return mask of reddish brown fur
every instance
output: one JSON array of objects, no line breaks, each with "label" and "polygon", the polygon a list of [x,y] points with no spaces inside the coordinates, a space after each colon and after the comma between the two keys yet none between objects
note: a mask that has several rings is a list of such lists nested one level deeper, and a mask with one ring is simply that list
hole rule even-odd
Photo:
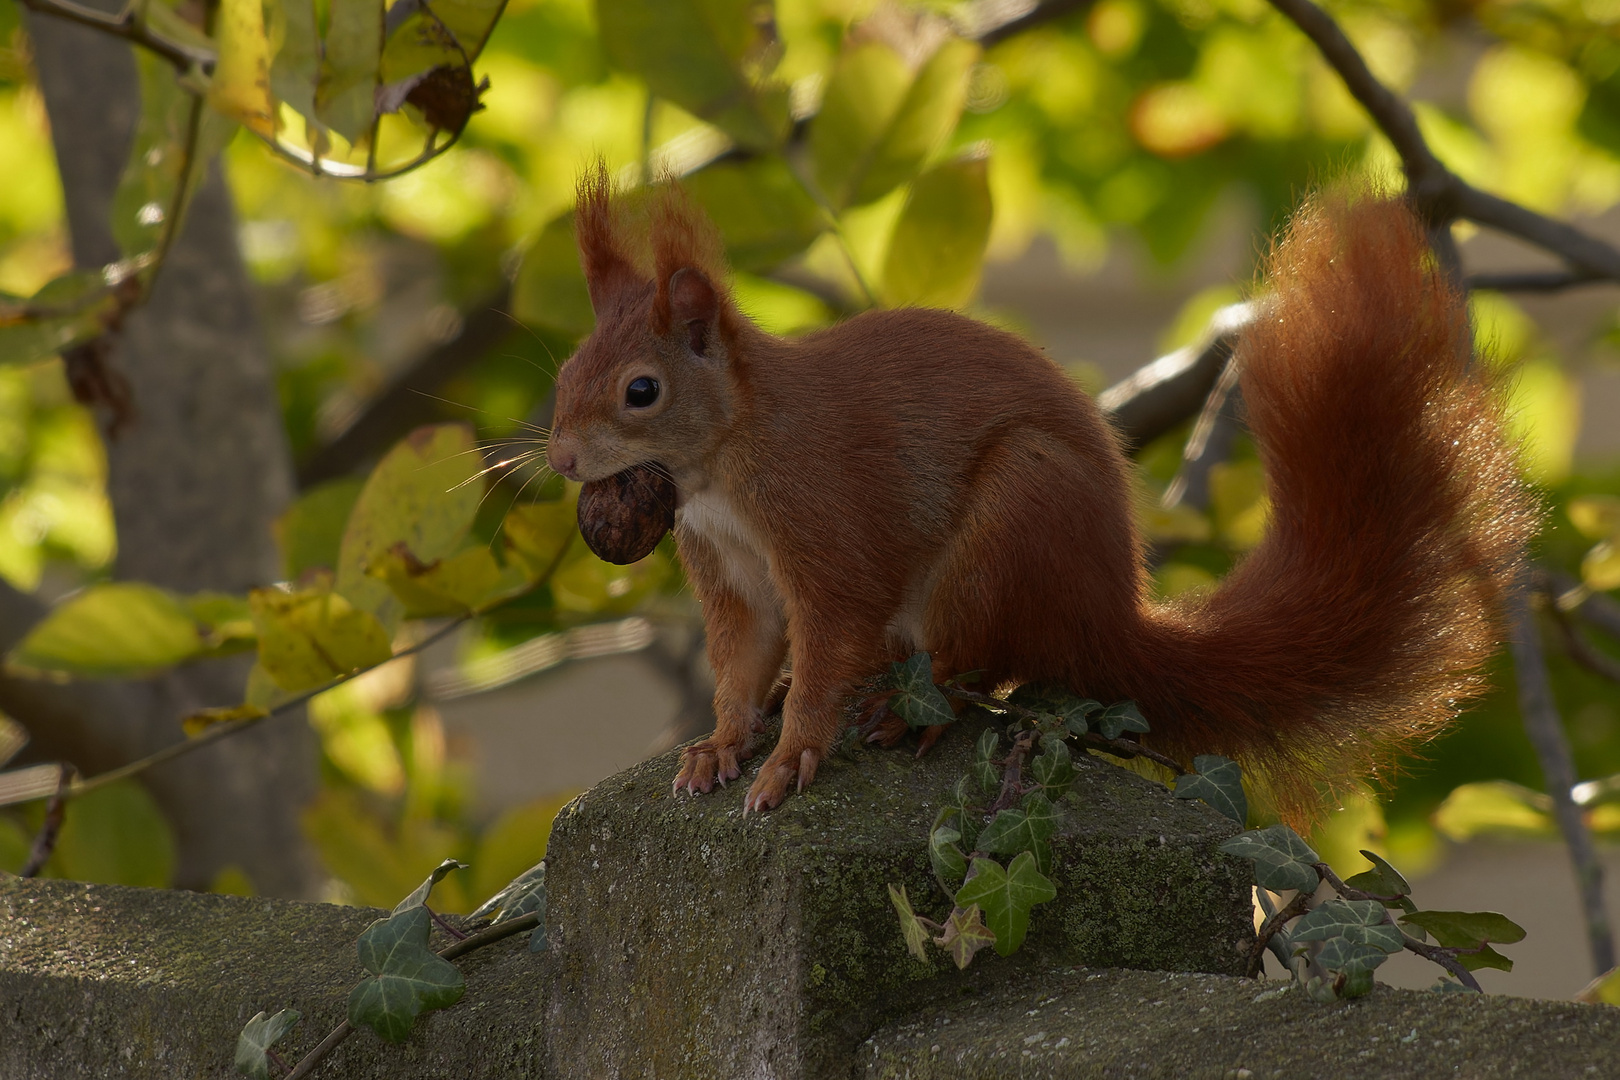
[{"label": "reddish brown fur", "polygon": [[[1305,209],[1272,258],[1270,307],[1241,350],[1245,395],[1270,478],[1274,523],[1265,541],[1207,601],[1160,607],[1146,601],[1142,543],[1131,518],[1129,466],[1105,417],[1052,362],[1018,338],[955,314],[917,309],[872,312],[790,342],[768,335],[737,313],[725,291],[718,243],[703,216],[676,193],[662,199],[653,216],[654,279],[626,274],[602,176],[581,190],[581,245],[598,314],[599,328],[561,372],[552,460],[586,481],[647,459],[665,463],[683,494],[676,542],[704,611],[717,681],[715,736],[688,751],[677,785],[701,791],[735,776],[788,651],[794,667],[780,742],[751,789],[749,806],[775,806],[797,774],[802,786],[841,730],[849,690],[917,647],[933,652],[937,676],[984,668],[995,683],[1055,678],[1097,698],[1138,700],[1160,744],[1179,754],[1226,753],[1264,771],[1288,811],[1305,811],[1320,786],[1372,766],[1392,747],[1432,733],[1478,685],[1478,668],[1496,643],[1491,601],[1509,579],[1535,518],[1498,429],[1495,398],[1468,370],[1468,335],[1459,299],[1432,273],[1419,229],[1397,204],[1328,202]],[[719,311],[698,356],[670,317],[669,281],[685,269],[713,288]],[[624,408],[623,387],[639,372],[666,387],[657,411]]]}]

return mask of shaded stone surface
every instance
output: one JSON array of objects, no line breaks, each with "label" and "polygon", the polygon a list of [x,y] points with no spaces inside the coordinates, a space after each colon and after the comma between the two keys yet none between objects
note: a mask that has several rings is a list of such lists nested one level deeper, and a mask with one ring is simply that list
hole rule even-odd
[{"label": "shaded stone surface", "polygon": [[977,999],[931,1009],[880,1030],[857,1051],[855,1076],[876,1080],[963,1080],[1120,1078],[1344,1080],[1423,1080],[1444,1075],[1471,1078],[1519,1077],[1563,1080],[1620,1075],[1620,1010],[1609,1006],[1376,987],[1366,998],[1324,1005],[1285,983],[1196,974],[1070,970],[1045,972],[1022,985],[1002,988]]},{"label": "shaded stone surface", "polygon": [[547,1016],[552,1066],[559,1077],[671,1076],[790,1077],[846,1075],[853,1046],[878,1025],[924,1002],[1013,979],[1038,956],[1064,963],[1233,973],[1240,970],[1251,934],[1248,866],[1214,850],[1236,827],[1201,805],[1173,799],[1162,786],[1083,754],[1064,830],[1055,841],[1059,899],[1037,908],[1023,952],[1008,960],[982,953],[967,974],[957,972],[942,952],[925,964],[906,955],[887,885],[904,883],[920,912],[941,918],[949,906],[927,867],[926,835],[937,809],[969,765],[979,726],[965,722],[921,761],[902,751],[859,750],[834,756],[819,769],[815,784],[767,814],[744,817],[740,808],[753,768],[727,789],[696,797],[670,795],[678,756],[674,751],[617,775],[578,799],[554,824],[547,870],[555,969]]},{"label": "shaded stone surface", "polygon": [[[294,1062],[344,1020],[349,992],[363,975],[354,942],[369,922],[387,913],[369,909],[0,876],[0,1076],[10,1080],[135,1077],[237,1078],[232,1062],[238,1032],[256,1012],[295,1008],[304,1015],[298,1027],[278,1048]],[[406,1043],[393,1046],[362,1030],[338,1047],[317,1075],[343,1078],[398,1077],[544,1076],[539,1021],[545,957],[530,954],[523,934],[461,960],[468,988],[462,1004],[422,1018]]]}]

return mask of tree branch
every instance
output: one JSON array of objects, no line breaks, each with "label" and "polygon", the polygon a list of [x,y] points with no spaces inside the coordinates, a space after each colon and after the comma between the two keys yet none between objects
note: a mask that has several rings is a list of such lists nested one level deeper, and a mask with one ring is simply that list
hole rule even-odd
[{"label": "tree branch", "polygon": [[1298,26],[1315,45],[1393,145],[1401,159],[1414,205],[1435,232],[1446,232],[1443,242],[1436,240],[1443,258],[1449,243],[1448,223],[1460,217],[1515,235],[1560,256],[1579,273],[1620,280],[1620,250],[1575,228],[1468,185],[1443,165],[1428,146],[1409,105],[1377,80],[1338,24],[1311,0],[1270,0],[1273,6]]},{"label": "tree branch", "polygon": [[[1002,18],[992,15],[974,27],[973,39],[986,48],[990,47],[1027,30],[1092,7],[1097,0],[1048,0],[1011,17]],[[980,3],[977,7],[990,9],[1005,8],[1009,5]]]},{"label": "tree branch", "polygon": [[1604,282],[1605,278],[1591,273],[1572,271],[1543,271],[1545,272],[1491,273],[1474,274],[1467,279],[1466,284],[1470,290],[1487,290],[1507,292],[1551,293],[1578,286]]},{"label": "tree branch", "polygon": [[154,35],[136,17],[136,6],[132,3],[116,16],[66,0],[18,0],[35,14],[47,15],[83,25],[143,47],[166,60],[182,73],[195,66],[211,74],[218,57],[210,51],[200,50]]},{"label": "tree branch", "polygon": [[1120,432],[1129,450],[1137,450],[1200,411],[1231,357],[1239,337],[1255,313],[1251,304],[1238,304],[1221,310],[1211,321],[1208,340],[1159,357],[1099,394],[1096,400]]},{"label": "tree branch", "polygon": [[1571,793],[1576,779],[1570,751],[1562,730],[1530,602],[1532,592],[1526,579],[1521,587],[1513,590],[1508,600],[1512,637],[1510,646],[1518,682],[1520,704],[1527,733],[1540,761],[1547,790],[1553,800],[1555,817],[1570,852],[1586,924],[1589,948],[1595,975],[1615,967],[1615,949],[1603,899],[1602,872],[1589,831]]}]

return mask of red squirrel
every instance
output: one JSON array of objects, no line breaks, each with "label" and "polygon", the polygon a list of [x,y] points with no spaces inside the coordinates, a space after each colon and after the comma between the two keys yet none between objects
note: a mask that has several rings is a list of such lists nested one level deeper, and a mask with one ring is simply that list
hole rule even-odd
[{"label": "red squirrel", "polygon": [[1106,416],[1053,361],[1019,337],[947,310],[874,310],[790,340],[761,331],[733,303],[718,233],[674,184],[653,192],[647,223],[633,228],[601,168],[582,179],[574,222],[597,327],[559,371],[548,465],[567,479],[587,482],[657,461],[677,486],[676,547],[703,612],[715,681],[716,731],[684,751],[674,788],[697,793],[739,776],[786,660],[792,665],[779,740],[748,790],[744,811],[769,809],[811,780],[846,724],[846,699],[890,662],[927,649],[937,681],[977,669],[988,686],[1051,680],[1103,701],[1134,699],[1153,730],[1144,738],[1173,754],[1226,754],[1259,771],[1285,813],[1308,814],[1323,792],[1376,767],[1394,748],[1435,733],[1480,686],[1480,668],[1497,645],[1496,595],[1510,586],[1537,519],[1486,376],[1475,369],[1464,301],[1439,271],[1414,217],[1396,200],[1329,195],[1304,207],[1270,256],[1262,311],[1237,350],[1248,419],[1266,471],[1271,510],[1267,535],[1213,593],[1183,603],[1151,600],[1128,460]]}]

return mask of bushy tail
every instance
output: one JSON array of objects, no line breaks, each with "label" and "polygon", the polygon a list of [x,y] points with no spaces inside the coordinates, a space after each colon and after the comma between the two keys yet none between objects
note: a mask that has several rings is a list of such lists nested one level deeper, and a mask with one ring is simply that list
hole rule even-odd
[{"label": "bushy tail", "polygon": [[1225,753],[1256,770],[1289,818],[1309,818],[1327,790],[1371,772],[1397,748],[1432,735],[1481,689],[1481,667],[1499,644],[1498,596],[1511,585],[1538,519],[1538,507],[1520,479],[1515,452],[1503,435],[1499,400],[1486,373],[1471,364],[1471,341],[1464,302],[1442,275],[1414,217],[1398,202],[1326,196],[1301,211],[1269,259],[1269,292],[1238,353],[1248,417],[1267,473],[1271,513],[1268,534],[1216,592],[1200,602],[1153,609],[1144,622],[1138,697],[1159,741],[1183,753]]}]

